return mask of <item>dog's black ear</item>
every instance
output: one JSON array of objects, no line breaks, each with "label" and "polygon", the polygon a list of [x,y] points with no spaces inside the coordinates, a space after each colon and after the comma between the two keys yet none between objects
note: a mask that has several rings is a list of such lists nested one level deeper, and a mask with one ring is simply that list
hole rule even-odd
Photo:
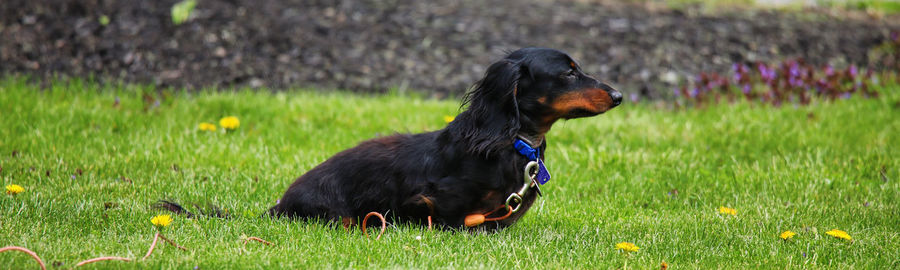
[{"label": "dog's black ear", "polygon": [[451,130],[456,131],[457,138],[462,139],[468,147],[469,152],[488,156],[493,152],[512,143],[520,127],[518,106],[516,98],[518,82],[522,74],[522,69],[519,63],[506,59],[493,63],[487,70],[484,77],[469,91],[464,98],[463,106],[468,105],[467,110],[459,115],[456,121],[449,126]]}]

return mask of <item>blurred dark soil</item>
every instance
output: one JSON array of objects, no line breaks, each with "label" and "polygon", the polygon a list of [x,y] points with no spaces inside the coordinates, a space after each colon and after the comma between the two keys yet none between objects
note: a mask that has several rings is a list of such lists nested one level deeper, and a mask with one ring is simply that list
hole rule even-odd
[{"label": "blurred dark soil", "polygon": [[481,76],[487,65],[503,56],[504,52],[526,46],[550,47],[567,51],[577,59],[586,71],[615,84],[625,92],[653,98],[669,95],[673,84],[703,71],[727,72],[733,62],[771,61],[800,57],[815,65],[852,63],[868,66],[868,51],[888,39],[891,32],[900,28],[896,21],[861,18],[847,19],[810,12],[733,11],[712,16],[689,10],[654,9],[636,5],[604,4],[585,1],[555,3],[541,0],[519,1],[482,0],[460,1],[342,1],[338,0],[300,1],[200,0],[189,21],[175,26],[170,17],[173,0],[132,1],[96,0],[3,0],[0,4],[0,73],[27,74],[39,80],[57,76],[94,76],[101,80],[134,82],[195,89],[205,87],[266,87],[279,89],[291,87],[341,88],[364,92],[382,92],[390,88],[421,90],[436,98],[460,94]]}]

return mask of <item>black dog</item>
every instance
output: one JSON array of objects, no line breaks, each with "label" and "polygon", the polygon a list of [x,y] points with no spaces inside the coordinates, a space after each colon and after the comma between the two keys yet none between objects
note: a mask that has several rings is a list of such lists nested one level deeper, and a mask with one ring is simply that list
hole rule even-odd
[{"label": "black dog", "polygon": [[[523,138],[539,151],[541,159],[546,148],[545,134],[556,120],[598,115],[621,103],[622,95],[611,87],[583,73],[579,67],[567,54],[553,49],[525,48],[516,51],[489,67],[485,75],[465,98],[469,108],[460,114],[444,129],[427,133],[397,135],[370,140],[337,154],[299,178],[285,192],[279,203],[268,211],[272,215],[304,218],[317,217],[352,223],[370,212],[388,213],[400,221],[424,222],[430,215],[436,224],[460,228],[468,215],[487,213],[505,205],[509,195],[523,187],[524,169],[530,160],[513,147],[517,139]],[[525,213],[536,198],[536,192],[528,192],[515,213],[503,220],[482,224],[496,229],[509,226]]]},{"label": "black dog", "polygon": [[[611,87],[583,73],[579,66],[566,54],[557,50],[540,48],[526,48],[515,51],[489,67],[485,75],[463,99],[468,108],[460,114],[444,129],[427,133],[395,135],[373,139],[337,154],[299,178],[290,185],[279,202],[268,211],[270,215],[297,218],[321,218],[343,222],[346,227],[354,224],[369,212],[387,213],[395,221],[421,223],[432,220],[439,226],[457,228],[465,226],[497,229],[509,226],[524,214],[536,199],[538,183],[533,184],[528,179],[544,181],[549,177],[542,163],[526,169],[526,165],[543,158],[547,146],[544,136],[558,119],[568,119],[598,115],[620,104],[623,95]],[[166,208],[184,210],[171,205]]]}]

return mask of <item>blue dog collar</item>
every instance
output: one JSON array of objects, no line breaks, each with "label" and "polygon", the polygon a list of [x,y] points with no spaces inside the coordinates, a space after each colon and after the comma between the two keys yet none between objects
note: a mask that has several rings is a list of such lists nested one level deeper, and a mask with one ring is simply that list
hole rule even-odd
[{"label": "blue dog collar", "polygon": [[527,143],[521,139],[516,139],[514,144],[514,148],[521,154],[527,157],[531,161],[537,161],[540,156],[539,150],[532,147]]},{"label": "blue dog collar", "polygon": [[551,176],[540,158],[540,154],[539,150],[529,144],[526,139],[519,137],[514,141],[514,148],[522,155],[528,158],[529,162],[525,165],[524,172],[525,181],[521,189],[517,192],[511,193],[505,202],[505,206],[509,208],[510,213],[514,213],[518,211],[524,200],[528,192],[534,188],[539,196],[543,196],[539,186],[548,182]]},{"label": "blue dog collar", "polygon": [[536,174],[533,179],[536,183],[541,185],[545,184],[550,180],[551,176],[540,157],[540,150],[531,146],[522,139],[521,138],[517,138],[514,144],[514,148],[521,154],[529,159],[529,161],[536,162],[538,165]]}]

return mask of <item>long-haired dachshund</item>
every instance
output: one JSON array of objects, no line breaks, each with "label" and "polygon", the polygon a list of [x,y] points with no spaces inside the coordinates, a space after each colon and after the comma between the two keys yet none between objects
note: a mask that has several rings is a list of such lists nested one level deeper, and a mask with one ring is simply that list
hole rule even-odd
[{"label": "long-haired dachshund", "polygon": [[[269,215],[296,218],[321,218],[341,222],[346,226],[354,224],[369,212],[387,213],[393,221],[418,223],[433,222],[439,226],[453,228],[467,227],[497,229],[511,225],[523,215],[537,198],[540,184],[549,180],[550,174],[542,161],[547,146],[545,135],[557,120],[594,116],[606,112],[621,103],[622,94],[611,87],[585,74],[571,57],[558,50],[542,48],[524,48],[513,52],[488,68],[484,76],[463,99],[469,106],[442,130],[418,134],[401,134],[364,141],[357,146],[339,153],[312,169],[292,183],[277,204],[269,210]],[[170,204],[167,208],[183,210]]]}]

